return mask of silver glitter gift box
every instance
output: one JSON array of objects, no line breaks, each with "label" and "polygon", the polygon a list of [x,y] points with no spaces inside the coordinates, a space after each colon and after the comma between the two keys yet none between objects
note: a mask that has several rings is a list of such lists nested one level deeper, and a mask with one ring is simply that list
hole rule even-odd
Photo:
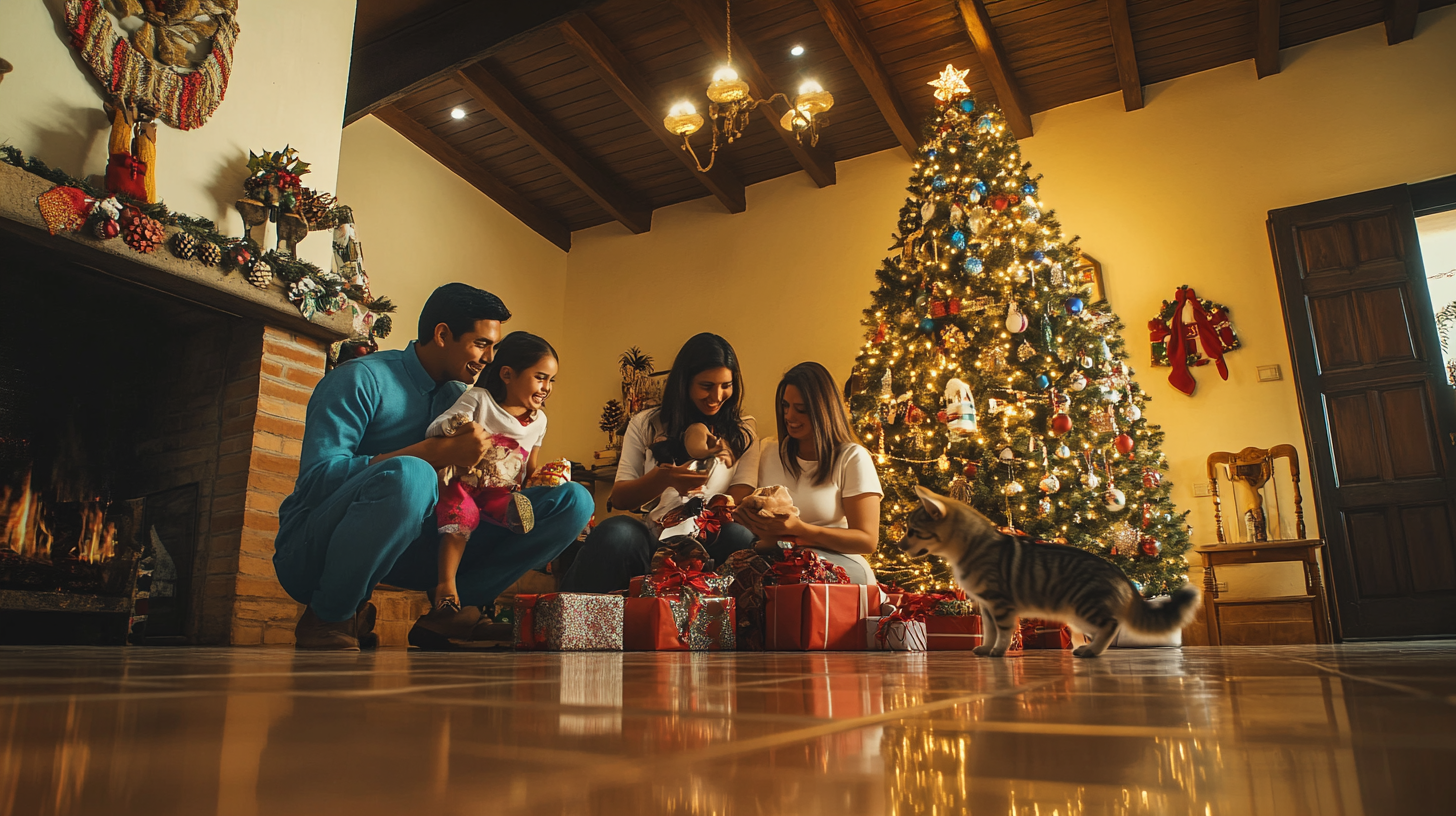
[{"label": "silver glitter gift box", "polygon": [[540,595],[518,595],[515,600],[515,647],[520,650],[577,651],[621,651],[623,647],[624,606],[622,596],[573,593],[551,593]]}]

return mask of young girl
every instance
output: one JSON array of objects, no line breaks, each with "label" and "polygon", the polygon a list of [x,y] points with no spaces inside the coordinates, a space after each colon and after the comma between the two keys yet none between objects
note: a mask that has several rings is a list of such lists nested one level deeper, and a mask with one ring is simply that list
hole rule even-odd
[{"label": "young girl", "polygon": [[455,576],[468,540],[482,519],[520,533],[529,532],[535,523],[531,502],[519,489],[538,467],[539,448],[546,432],[547,418],[542,408],[550,394],[559,368],[555,349],[543,338],[524,332],[513,332],[498,343],[493,361],[480,376],[480,381],[430,424],[426,436],[447,436],[459,433],[473,423],[490,434],[490,441],[477,466],[462,474],[442,473],[447,483],[442,487],[436,511],[441,539],[439,547],[439,575],[433,611],[446,616],[460,612]]}]

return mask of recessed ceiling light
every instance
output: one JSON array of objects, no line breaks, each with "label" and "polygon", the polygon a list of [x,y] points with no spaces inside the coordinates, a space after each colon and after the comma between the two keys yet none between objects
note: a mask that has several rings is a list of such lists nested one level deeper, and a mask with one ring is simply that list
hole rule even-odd
[{"label": "recessed ceiling light", "polygon": [[804,54],[805,50],[802,45],[794,45],[790,50],[791,56],[800,56]]},{"label": "recessed ceiling light", "polygon": [[451,110],[451,117],[456,120],[460,120],[466,117],[466,112],[461,108],[457,107]]}]

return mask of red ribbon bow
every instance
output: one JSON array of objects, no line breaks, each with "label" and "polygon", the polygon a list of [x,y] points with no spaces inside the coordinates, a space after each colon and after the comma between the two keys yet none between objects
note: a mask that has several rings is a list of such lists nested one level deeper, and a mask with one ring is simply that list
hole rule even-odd
[{"label": "red ribbon bow", "polygon": [[714,596],[718,594],[708,581],[710,575],[701,571],[702,562],[695,559],[689,561],[686,568],[678,566],[671,557],[663,559],[659,566],[646,580],[650,582],[657,597],[664,597],[681,594],[684,587],[705,596]]}]

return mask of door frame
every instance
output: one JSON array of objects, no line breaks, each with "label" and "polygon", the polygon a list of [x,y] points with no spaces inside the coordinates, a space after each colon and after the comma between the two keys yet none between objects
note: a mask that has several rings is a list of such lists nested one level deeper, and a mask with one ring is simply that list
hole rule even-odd
[{"label": "door frame", "polygon": [[[1345,641],[1341,620],[1340,587],[1334,572],[1335,548],[1331,547],[1332,539],[1339,538],[1341,558],[1350,550],[1343,525],[1329,523],[1340,518],[1335,502],[1333,455],[1319,385],[1313,337],[1291,318],[1290,294],[1285,279],[1298,280],[1297,258],[1281,258],[1275,225],[1276,216],[1296,207],[1269,210],[1266,225],[1280,297],[1297,399],[1309,453],[1308,469],[1320,534],[1326,544],[1321,561],[1333,642]],[[1341,206],[1351,197],[1382,193],[1405,197],[1403,208],[1410,218],[1401,227],[1401,239],[1411,257],[1420,257],[1419,239],[1415,226],[1415,217],[1456,209],[1456,174],[1409,185],[1403,184],[1361,192],[1296,206],[1301,209],[1317,204],[1328,205],[1331,216],[1347,213]],[[1422,332],[1429,348],[1441,354],[1432,316]],[[1431,636],[1357,638],[1361,640],[1427,638]],[[1429,306],[1429,291],[1424,289],[1420,292]]]}]

